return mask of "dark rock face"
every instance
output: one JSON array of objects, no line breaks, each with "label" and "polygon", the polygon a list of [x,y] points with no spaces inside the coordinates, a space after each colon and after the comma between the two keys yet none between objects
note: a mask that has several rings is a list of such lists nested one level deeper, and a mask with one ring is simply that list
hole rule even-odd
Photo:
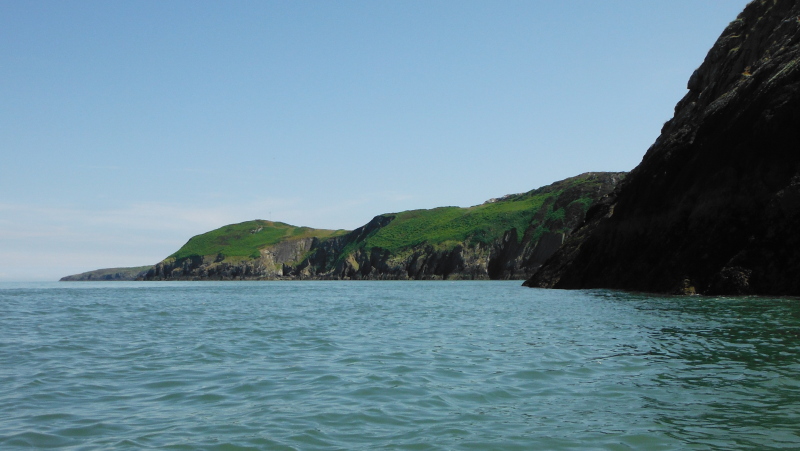
[{"label": "dark rock face", "polygon": [[658,292],[721,294],[753,294],[800,295],[800,75],[800,2],[789,0],[755,0],[726,29],[690,79],[686,96],[676,105],[675,114],[641,161],[614,193],[591,208],[582,226],[526,285],[538,287],[573,288],[601,287]]}]

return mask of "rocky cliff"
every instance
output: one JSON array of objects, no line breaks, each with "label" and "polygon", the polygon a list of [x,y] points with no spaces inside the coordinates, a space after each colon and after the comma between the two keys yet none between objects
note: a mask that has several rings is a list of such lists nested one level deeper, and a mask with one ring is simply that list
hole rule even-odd
[{"label": "rocky cliff", "polygon": [[[469,208],[447,207],[430,210],[418,210],[377,216],[367,224],[351,232],[320,237],[304,235],[297,238],[291,230],[280,241],[257,247],[255,255],[246,247],[235,257],[220,253],[180,251],[156,265],[141,278],[148,280],[250,280],[273,279],[521,279],[529,277],[561,244],[564,238],[582,221],[589,206],[612,191],[624,173],[587,173],[526,193],[511,195]],[[254,239],[272,229],[253,228],[254,221],[227,227],[240,231],[238,236]],[[208,245],[212,240],[201,235],[187,243],[186,249],[217,249]],[[231,248],[231,234],[216,236],[215,240]]]},{"label": "rocky cliff", "polygon": [[538,287],[575,288],[601,287],[658,292],[724,294],[757,294],[800,295],[800,137],[800,2],[789,0],[754,0],[725,30],[689,80],[688,92],[675,108],[675,113],[639,164],[616,190],[591,209],[583,225],[526,285]]}]

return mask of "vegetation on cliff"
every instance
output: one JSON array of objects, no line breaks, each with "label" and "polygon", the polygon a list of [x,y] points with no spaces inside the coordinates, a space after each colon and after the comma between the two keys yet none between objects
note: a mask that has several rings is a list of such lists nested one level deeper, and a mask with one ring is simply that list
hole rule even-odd
[{"label": "vegetation on cliff", "polygon": [[583,221],[588,208],[613,190],[625,174],[596,172],[582,174],[525,193],[509,195],[467,208],[444,207],[379,215],[367,224],[352,231],[316,229],[263,220],[257,220],[228,225],[193,237],[177,251],[152,267],[140,268],[133,276],[147,280],[379,279],[523,279],[529,277],[561,244],[564,238]]},{"label": "vegetation on cliff", "polygon": [[316,237],[322,239],[346,234],[347,230],[337,230],[315,229],[307,227],[298,227],[283,223],[263,220],[254,220],[240,223],[227,225],[211,231],[193,237],[177,251],[168,257],[177,260],[184,259],[189,257],[211,255],[226,258],[260,258],[259,249],[288,240]]},{"label": "vegetation on cliff", "polygon": [[[533,225],[531,240],[537,240],[544,232],[567,233],[570,228],[565,222],[567,211],[578,212],[582,215],[594,201],[597,193],[606,181],[597,177],[597,173],[588,173],[525,193],[505,196],[500,199],[493,199],[480,205],[466,208],[454,207],[443,207],[426,210],[414,210],[381,216],[392,218],[390,222],[362,240],[345,249],[341,254],[346,255],[357,249],[379,248],[394,253],[423,245],[430,245],[442,250],[452,249],[460,244],[469,247],[479,245],[488,245],[502,238],[505,233],[512,229],[517,231],[516,242],[523,240],[523,233]],[[568,190],[576,194],[556,205],[556,199]]]},{"label": "vegetation on cliff", "polygon": [[530,275],[582,220],[589,206],[612,190],[623,174],[619,173],[587,173],[522,194],[510,195],[468,208],[446,207],[379,215],[368,224],[351,232],[314,229],[261,220],[229,225],[194,237],[175,253],[156,265],[143,277],[148,280],[217,279],[335,279],[524,278]]}]

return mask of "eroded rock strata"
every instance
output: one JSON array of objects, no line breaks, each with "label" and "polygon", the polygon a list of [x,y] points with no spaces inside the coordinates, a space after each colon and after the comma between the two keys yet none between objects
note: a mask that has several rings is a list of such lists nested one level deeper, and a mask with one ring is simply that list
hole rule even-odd
[{"label": "eroded rock strata", "polygon": [[789,0],[759,0],[750,3],[742,13],[726,28],[688,83],[688,94],[676,105],[674,117],[664,125],[662,132],[638,166],[612,194],[594,206],[579,229],[526,285],[537,287],[574,288],[608,288],[673,293],[800,295],[800,70],[800,2]]}]

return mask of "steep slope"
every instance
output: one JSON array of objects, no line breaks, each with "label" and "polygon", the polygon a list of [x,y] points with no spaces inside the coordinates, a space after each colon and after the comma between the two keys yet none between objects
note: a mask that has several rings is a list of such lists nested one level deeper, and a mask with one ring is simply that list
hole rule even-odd
[{"label": "steep slope", "polygon": [[528,277],[562,244],[563,238],[581,222],[590,205],[610,192],[622,177],[623,173],[586,173],[527,193],[511,195],[469,208],[445,207],[428,210],[417,210],[377,216],[370,223],[351,232],[294,228],[285,224],[256,221],[232,225],[192,238],[183,248],[157,265],[143,277],[148,280],[266,279],[504,279]]},{"label": "steep slope", "polygon": [[611,196],[591,209],[584,224],[526,285],[540,287],[573,288],[601,287],[660,292],[691,293],[727,293],[800,294],[800,134],[800,3],[790,0],[757,0],[752,3],[727,27],[688,83],[689,92],[676,106],[674,115],[643,159]]}]

